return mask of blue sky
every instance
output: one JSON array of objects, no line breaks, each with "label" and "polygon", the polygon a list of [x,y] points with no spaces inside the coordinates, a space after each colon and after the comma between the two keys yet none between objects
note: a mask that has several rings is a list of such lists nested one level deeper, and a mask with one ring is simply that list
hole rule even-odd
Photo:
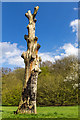
[{"label": "blue sky", "polygon": [[29,33],[28,32],[26,27],[28,24],[28,20],[25,16],[25,14],[29,9],[33,14],[34,8],[34,7],[38,5],[39,7],[38,14],[37,12],[36,19],[37,19],[36,26],[36,35],[38,38],[38,42],[41,46],[40,51],[39,49],[39,54],[42,58],[43,61],[48,60],[52,61],[53,63],[56,59],[60,59],[63,57],[74,54],[75,56],[77,49],[77,33],[78,11],[78,3],[76,2],[51,2],[53,3],[45,2],[44,3],[38,2],[31,3],[27,2],[10,2],[12,3],[4,2],[6,3],[2,3],[2,40],[1,45],[3,46],[2,51],[4,53],[2,61],[3,67],[12,67],[10,68],[16,67],[18,66],[23,67],[24,65],[22,58],[20,58],[21,53],[27,49],[27,44],[25,40],[24,39],[24,35]]}]

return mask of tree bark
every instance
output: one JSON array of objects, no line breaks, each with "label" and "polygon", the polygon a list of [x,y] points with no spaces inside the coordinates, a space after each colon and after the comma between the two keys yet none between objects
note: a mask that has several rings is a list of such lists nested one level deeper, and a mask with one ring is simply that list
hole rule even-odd
[{"label": "tree bark", "polygon": [[38,51],[40,47],[39,43],[38,45],[37,43],[38,37],[35,36],[35,25],[36,21],[35,17],[39,8],[39,6],[37,6],[34,8],[34,12],[32,15],[30,10],[24,15],[29,19],[29,23],[27,27],[28,31],[28,35],[24,35],[24,37],[27,42],[27,51],[22,53],[21,57],[24,59],[25,67],[25,82],[22,92],[21,100],[19,104],[19,106],[16,112],[15,111],[16,115],[18,113],[35,113],[36,115],[36,103],[37,87],[37,81],[38,75],[41,71],[39,67],[39,65],[41,60],[42,59],[38,57]]}]

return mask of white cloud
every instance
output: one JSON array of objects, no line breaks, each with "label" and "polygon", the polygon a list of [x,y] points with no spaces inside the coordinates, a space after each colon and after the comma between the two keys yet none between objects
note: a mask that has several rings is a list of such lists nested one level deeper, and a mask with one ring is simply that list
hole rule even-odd
[{"label": "white cloud", "polygon": [[[60,59],[66,56],[73,55],[78,56],[78,54],[80,50],[80,49],[76,48],[78,47],[78,42],[77,42],[79,38],[80,40],[80,20],[78,19],[76,19],[70,22],[70,27],[72,27],[72,32],[75,32],[76,34],[76,38],[78,39],[76,39],[74,44],[69,43],[65,43],[62,47],[59,48],[59,51],[60,55],[55,56],[55,58]],[[62,53],[61,50],[65,51]],[[75,9],[77,9],[76,7]]]},{"label": "white cloud", "polygon": [[[21,57],[21,55],[24,50],[23,51],[21,50],[17,47],[17,43],[10,44],[12,43],[8,42],[0,42],[0,49],[2,46],[2,63],[4,64],[5,62],[6,65],[16,67],[14,66],[19,67],[24,67],[24,61]],[[39,56],[41,56],[43,62],[44,61],[49,60],[49,61],[54,62],[55,61],[52,55],[52,53],[48,52],[40,53],[39,51]],[[0,60],[1,62],[1,57]]]},{"label": "white cloud", "polygon": [[[61,59],[70,55],[75,55],[77,58],[78,54],[78,50],[79,51],[77,47],[77,44],[72,45],[71,43],[66,43],[68,44],[65,44],[61,47],[60,47],[59,51],[59,55],[53,57],[56,59],[54,60]],[[61,52],[62,51],[64,52]]]},{"label": "white cloud", "polygon": [[75,11],[79,9],[77,8],[73,8]]},{"label": "white cloud", "polygon": [[55,60],[53,56],[53,53],[49,52],[40,53],[39,51],[39,56],[41,57],[42,61],[46,61],[47,60],[53,62],[55,62]]},{"label": "white cloud", "polygon": [[12,43],[8,42],[0,42],[0,47],[2,47],[2,63],[4,64],[5,63],[11,65],[22,67],[24,67],[24,62],[22,58],[20,57],[23,51],[22,52],[19,48],[18,50],[17,43],[10,44]]},{"label": "white cloud", "polygon": [[[71,43],[66,43],[68,44],[64,44],[61,48],[60,46],[59,53],[60,54],[56,54],[54,57],[52,52],[40,53],[39,54],[40,57],[41,55],[42,61],[50,60],[48,61],[55,62],[55,60],[61,59],[67,56],[72,55],[78,56],[78,51],[77,44],[76,42],[73,46]],[[64,52],[61,52],[62,51]]]},{"label": "white cloud", "polygon": [[14,65],[16,64],[17,65],[20,67],[24,67],[24,63],[21,57],[22,56],[16,56],[14,60],[12,56],[12,58],[9,58],[9,64]]},{"label": "white cloud", "polygon": [[74,47],[78,47],[78,42],[76,42],[75,44],[74,42]]},{"label": "white cloud", "polygon": [[66,44],[64,44],[64,46],[60,48],[63,49],[65,52],[65,56],[73,55],[78,56],[78,48],[77,48],[70,43]]},{"label": "white cloud", "polygon": [[72,27],[72,32],[77,32],[78,30],[78,21],[80,20],[76,19],[70,22],[70,27]]},{"label": "white cloud", "polygon": [[[2,61],[3,65],[5,62],[7,66],[8,65],[9,67],[9,65],[15,67],[24,67],[24,61],[21,57],[21,55],[23,51],[18,48],[16,43],[11,44],[10,42],[0,42],[0,48],[2,45]],[[55,57],[52,52],[48,52],[40,53],[39,51],[39,56],[41,57],[42,61],[46,61],[47,60],[53,62],[55,62],[55,60],[60,59],[66,56],[73,55],[78,55],[78,48],[76,48],[76,45],[73,45],[70,43],[66,44],[63,45],[65,46],[60,47],[60,50],[63,50],[64,52],[59,51],[59,54],[55,54],[57,55]],[[1,61],[1,57],[0,59]]]},{"label": "white cloud", "polygon": [[58,55],[54,57],[55,59],[56,60],[61,59],[61,56]]},{"label": "white cloud", "polygon": [[[67,56],[72,55],[78,56],[78,51],[77,44],[76,42],[73,46],[71,43],[66,43],[68,44],[65,44],[61,47],[60,48],[58,51],[59,51],[59,54],[56,54],[54,57],[52,52],[40,53],[39,54],[40,57],[41,55],[42,61],[50,60],[48,61],[55,62],[55,60],[61,59]],[[61,52],[62,51],[64,52]]]},{"label": "white cloud", "polygon": [[72,27],[72,32],[76,32],[76,36],[79,41],[80,39],[80,19],[76,19],[70,22],[70,27]]},{"label": "white cloud", "polygon": [[72,9],[76,11],[80,10],[79,6],[78,8],[74,7],[76,8],[74,8]]}]

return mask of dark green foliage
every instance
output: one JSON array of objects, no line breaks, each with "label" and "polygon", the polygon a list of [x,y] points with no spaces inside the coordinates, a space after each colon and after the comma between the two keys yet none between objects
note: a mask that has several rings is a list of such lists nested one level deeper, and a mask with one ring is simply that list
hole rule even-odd
[{"label": "dark green foliage", "polygon": [[[38,79],[38,84],[37,89],[38,87],[37,94],[37,106],[53,106],[72,105],[77,105],[78,103],[78,87],[75,87],[75,86],[78,82],[78,71],[76,67],[74,67],[78,64],[77,62],[77,58],[73,56],[69,56],[61,60],[57,60],[54,65],[49,61],[47,61],[41,64],[41,68],[42,72],[39,76]],[[2,81],[3,89],[2,87],[3,96],[2,94],[3,105],[18,105],[19,101],[20,101],[22,89],[24,81],[24,69],[22,68],[18,68],[13,71],[9,71],[9,69],[6,71],[8,71],[6,75],[5,71],[2,77]],[[3,70],[4,72],[4,69]]]}]

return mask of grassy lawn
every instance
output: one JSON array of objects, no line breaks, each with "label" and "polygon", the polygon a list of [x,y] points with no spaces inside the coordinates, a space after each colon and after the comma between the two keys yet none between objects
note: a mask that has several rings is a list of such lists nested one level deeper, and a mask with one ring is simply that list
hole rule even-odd
[{"label": "grassy lawn", "polygon": [[13,111],[16,111],[17,109],[17,107],[12,107],[14,106],[11,107],[7,106],[3,106],[2,109],[2,118],[9,118],[7,119],[12,118],[78,118],[78,106],[68,106],[54,107],[37,107],[37,114],[36,115],[34,114],[19,114],[15,115]]}]

